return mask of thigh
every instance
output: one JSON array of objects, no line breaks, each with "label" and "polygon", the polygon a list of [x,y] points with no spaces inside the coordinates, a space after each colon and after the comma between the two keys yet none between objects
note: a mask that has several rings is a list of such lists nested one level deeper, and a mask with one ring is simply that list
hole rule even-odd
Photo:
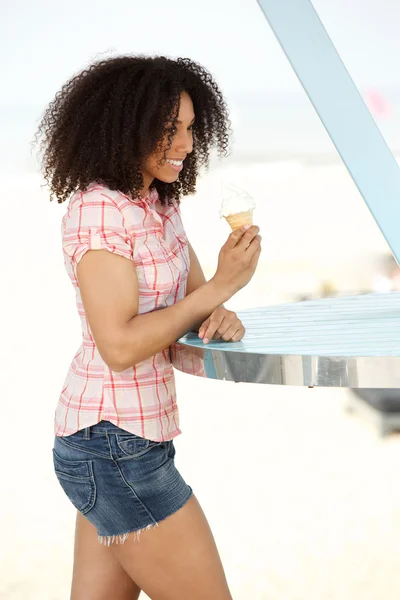
[{"label": "thigh", "polygon": [[119,600],[137,600],[141,590],[126,572],[108,547],[98,543],[98,535],[95,527],[83,516],[78,511],[76,524],[73,575],[71,600]]},{"label": "thigh", "polygon": [[129,575],[152,600],[189,600],[232,600],[219,554],[211,531],[205,516],[195,496],[193,494],[186,504],[178,511],[147,531],[143,531],[138,541],[131,535],[123,544],[110,546],[112,553]]}]

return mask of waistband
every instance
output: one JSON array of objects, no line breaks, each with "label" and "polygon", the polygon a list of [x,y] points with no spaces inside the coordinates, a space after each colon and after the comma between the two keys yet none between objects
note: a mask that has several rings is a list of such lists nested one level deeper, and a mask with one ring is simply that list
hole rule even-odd
[{"label": "waistband", "polygon": [[[120,428],[114,424],[105,420],[103,420],[98,423],[94,425],[87,427],[83,429],[79,432],[85,440],[90,439],[93,433],[108,434],[113,433],[118,434],[125,433],[129,435],[129,432]],[[134,436],[134,434],[130,434],[130,435]]]}]

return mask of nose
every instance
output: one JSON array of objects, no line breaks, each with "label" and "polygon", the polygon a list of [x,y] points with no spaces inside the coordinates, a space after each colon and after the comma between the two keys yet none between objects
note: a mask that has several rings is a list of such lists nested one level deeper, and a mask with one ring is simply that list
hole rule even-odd
[{"label": "nose", "polygon": [[177,133],[174,140],[174,149],[177,153],[184,154],[188,154],[192,152],[193,148],[193,142],[192,131],[188,130],[184,130]]}]

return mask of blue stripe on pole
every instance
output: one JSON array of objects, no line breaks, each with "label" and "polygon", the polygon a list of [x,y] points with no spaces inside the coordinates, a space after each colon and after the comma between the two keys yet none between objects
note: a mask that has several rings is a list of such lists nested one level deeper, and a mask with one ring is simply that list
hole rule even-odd
[{"label": "blue stripe on pole", "polygon": [[[316,12],[309,0],[257,0],[273,31],[341,157],[398,262],[400,265],[400,169],[327,33]],[[358,224],[354,222],[355,232]]]}]

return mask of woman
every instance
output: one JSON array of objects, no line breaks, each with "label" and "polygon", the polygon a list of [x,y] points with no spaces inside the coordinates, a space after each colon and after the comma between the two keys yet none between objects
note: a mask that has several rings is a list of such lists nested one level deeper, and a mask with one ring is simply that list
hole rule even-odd
[{"label": "woman", "polygon": [[84,339],[70,366],[55,413],[54,466],[59,482],[77,511],[71,600],[134,600],[142,589],[153,600],[231,599],[215,542],[198,501],[175,467],[173,438],[180,433],[169,347],[188,330],[198,330],[205,344],[212,338],[238,342],[245,333],[239,318],[221,305],[249,282],[255,270],[261,249],[257,226],[233,232],[221,250],[216,274],[208,283],[184,231],[178,201],[186,194],[194,194],[198,168],[207,163],[213,146],[223,155],[227,150],[229,125],[226,106],[218,87],[205,69],[189,60],[125,56],[97,62],[65,84],[45,113],[37,135],[42,138],[43,171],[53,196],[60,203],[70,198],[62,224],[63,248],[66,269],[75,289]]}]

